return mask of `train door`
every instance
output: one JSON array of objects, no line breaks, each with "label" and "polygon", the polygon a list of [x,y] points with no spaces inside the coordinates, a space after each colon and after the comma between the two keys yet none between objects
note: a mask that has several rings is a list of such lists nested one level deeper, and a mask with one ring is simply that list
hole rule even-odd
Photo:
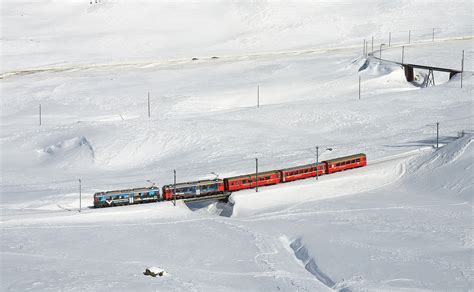
[{"label": "train door", "polygon": [[133,193],[129,195],[129,204],[133,204],[134,202],[134,193]]}]

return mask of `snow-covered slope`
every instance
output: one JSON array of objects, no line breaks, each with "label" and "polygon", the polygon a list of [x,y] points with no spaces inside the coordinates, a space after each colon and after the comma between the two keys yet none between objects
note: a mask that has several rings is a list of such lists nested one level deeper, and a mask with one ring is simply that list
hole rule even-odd
[{"label": "snow-covered slope", "polygon": [[[176,208],[167,203],[75,212],[45,212],[4,214],[2,250],[2,274],[7,281],[2,282],[3,290],[46,289],[139,290],[157,289],[166,291],[176,289],[206,291],[271,290],[292,291],[302,289],[324,291],[375,290],[468,290],[473,279],[470,257],[472,251],[471,224],[469,219],[473,206],[463,198],[462,194],[473,195],[472,174],[448,191],[438,186],[450,186],[453,170],[472,167],[472,135],[467,135],[437,151],[427,149],[421,152],[412,152],[376,163],[366,169],[364,175],[357,175],[358,170],[325,177],[311,188],[302,189],[297,186],[310,185],[306,182],[289,183],[285,187],[285,202],[280,208],[263,203],[262,196],[269,202],[283,201],[279,188],[268,188],[259,193],[234,193],[234,213],[230,218],[218,216],[216,210],[223,209],[221,204],[198,204],[188,207],[180,202]],[[372,187],[351,196],[327,198],[328,189],[341,187],[340,180],[350,180],[355,185],[371,185]],[[167,277],[154,279],[140,275],[149,265],[158,265],[171,274]],[[405,169],[400,173],[388,175],[398,179],[392,184],[380,184],[378,177],[389,169]],[[22,271],[28,271],[28,276],[23,276]]]},{"label": "snow-covered slope", "polygon": [[[363,39],[375,38],[387,43],[388,33],[392,32],[393,43],[408,39],[408,30],[412,30],[411,41],[431,38],[432,28],[436,28],[436,37],[472,34],[472,1],[456,1],[454,6],[450,1],[437,1],[435,5],[420,1],[365,1],[363,5],[353,1],[238,1],[229,0],[209,1],[120,1],[103,0],[99,3],[90,5],[88,0],[60,1],[31,1],[11,0],[2,4],[2,72],[41,66],[54,67],[80,63],[113,63],[129,61],[156,60],[175,58],[184,58],[289,50],[362,44]],[[438,19],[443,14],[443,20]]]},{"label": "snow-covered slope", "polygon": [[[293,291],[468,290],[472,285],[472,215],[473,171],[472,126],[474,122],[472,95],[473,79],[472,3],[468,1],[445,1],[433,3],[422,1],[310,1],[195,1],[102,1],[98,4],[87,1],[10,1],[1,4],[2,28],[0,129],[1,171],[0,197],[2,240],[0,248],[1,290],[195,291]],[[368,154],[368,167],[277,186],[233,193],[229,204],[210,202],[173,206],[170,202],[96,210],[89,208],[95,191],[171,183],[174,168],[182,181],[254,172],[254,157],[259,157],[259,170],[277,169],[315,161],[314,146],[320,145],[320,160],[361,152]],[[401,46],[410,28],[412,44],[404,49],[408,62],[459,68],[461,51],[465,50],[465,70],[462,90],[459,76],[436,75],[437,86],[428,88],[406,82],[401,67],[362,57],[362,41],[375,35],[374,50],[386,42],[391,31],[393,46],[384,46],[383,57],[399,61]],[[165,277],[144,277],[146,267],[158,267],[170,273]],[[76,212],[79,205],[78,178],[82,181],[82,213]],[[440,149],[436,150],[436,122],[440,122]],[[430,37],[435,26],[436,42],[416,43]],[[151,118],[147,114],[147,93],[150,92]],[[257,85],[260,93],[260,108],[256,108]],[[361,79],[361,99],[357,98],[359,75]],[[38,110],[41,103],[42,123],[39,127]]]}]

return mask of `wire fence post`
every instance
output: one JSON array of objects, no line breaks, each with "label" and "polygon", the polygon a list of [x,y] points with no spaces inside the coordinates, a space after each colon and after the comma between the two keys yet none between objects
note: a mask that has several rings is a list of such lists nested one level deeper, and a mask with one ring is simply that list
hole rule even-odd
[{"label": "wire fence post", "polygon": [[374,38],[372,35],[371,44],[371,51],[372,55],[373,53],[374,47],[373,49],[374,42]]},{"label": "wire fence post", "polygon": [[319,178],[318,173],[319,155],[319,148],[320,147],[316,146],[316,180],[320,179]]},{"label": "wire fence post", "polygon": [[79,181],[79,212],[81,212],[82,206],[82,184],[81,179],[77,180]]},{"label": "wire fence post", "polygon": [[404,46],[402,46],[402,56],[401,63],[404,64]]},{"label": "wire fence post", "polygon": [[173,170],[174,174],[174,179],[173,194],[173,205],[176,206],[176,170]]},{"label": "wire fence post", "polygon": [[411,30],[409,30],[408,33],[408,44],[411,44]]},{"label": "wire fence post", "polygon": [[435,28],[433,28],[432,31],[432,42],[434,42],[435,34]]},{"label": "wire fence post", "polygon": [[464,51],[463,49],[462,54],[461,70],[461,89],[463,86],[463,82],[464,66]]},{"label": "wire fence post", "polygon": [[361,77],[359,74],[358,83],[358,95],[360,101],[361,99]]},{"label": "wire fence post", "polygon": [[259,84],[257,87],[257,108],[259,108]]},{"label": "wire fence post", "polygon": [[258,192],[258,180],[259,182],[258,177],[258,158],[255,158],[256,164],[256,192]]},{"label": "wire fence post", "polygon": [[41,104],[39,104],[39,124],[41,127],[42,123],[42,111]]},{"label": "wire fence post", "polygon": [[148,109],[148,116],[150,119],[151,114],[150,109],[150,92],[148,92],[148,97],[147,101]]},{"label": "wire fence post", "polygon": [[437,150],[439,147],[439,122],[437,122],[436,125],[437,129],[436,130],[437,132],[436,145]]}]

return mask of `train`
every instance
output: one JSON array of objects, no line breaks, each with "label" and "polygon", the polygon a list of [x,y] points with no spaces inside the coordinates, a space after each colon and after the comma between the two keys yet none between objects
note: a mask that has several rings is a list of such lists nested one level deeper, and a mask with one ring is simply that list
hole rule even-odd
[{"label": "train", "polygon": [[367,159],[364,153],[351,155],[323,161],[317,164],[308,164],[282,169],[242,175],[220,179],[192,181],[181,183],[164,185],[161,190],[155,186],[129,189],[100,192],[94,193],[94,207],[98,208],[136,204],[165,201],[176,199],[183,199],[204,197],[216,195],[254,188],[260,187],[290,182],[307,178],[325,175],[356,168],[362,167],[367,165]]}]

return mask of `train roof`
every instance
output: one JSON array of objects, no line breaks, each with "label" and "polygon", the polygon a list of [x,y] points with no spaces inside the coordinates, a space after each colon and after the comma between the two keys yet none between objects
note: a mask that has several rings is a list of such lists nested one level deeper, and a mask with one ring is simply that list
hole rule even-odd
[{"label": "train roof", "polygon": [[[316,163],[311,163],[313,164],[309,164],[297,166],[283,169],[280,170],[282,171],[290,171],[302,169],[313,167],[317,166],[316,165]],[[324,166],[325,164],[321,162],[319,162],[318,165],[320,166]]]},{"label": "train roof", "polygon": [[336,159],[325,160],[325,162],[330,163],[335,163],[343,161],[350,160],[362,157],[366,157],[367,156],[363,153],[358,153],[360,154],[356,154],[348,156],[335,158]]},{"label": "train roof", "polygon": [[[218,183],[224,181],[221,179],[215,179],[211,180],[203,180],[190,182],[176,183],[176,187],[185,187],[207,185]],[[162,187],[168,187],[173,188],[174,186],[174,184],[169,184]]]},{"label": "train roof", "polygon": [[112,195],[119,194],[141,192],[145,192],[153,190],[159,190],[159,188],[155,186],[151,187],[144,187],[128,189],[119,190],[115,190],[102,192],[98,192],[93,195]]},{"label": "train roof", "polygon": [[[233,177],[226,178],[223,180],[230,180],[246,178],[254,177],[255,175],[255,173],[251,173],[251,174],[242,175]],[[279,173],[279,171],[267,171],[265,172],[258,172],[259,176],[261,175],[265,175]]]}]

